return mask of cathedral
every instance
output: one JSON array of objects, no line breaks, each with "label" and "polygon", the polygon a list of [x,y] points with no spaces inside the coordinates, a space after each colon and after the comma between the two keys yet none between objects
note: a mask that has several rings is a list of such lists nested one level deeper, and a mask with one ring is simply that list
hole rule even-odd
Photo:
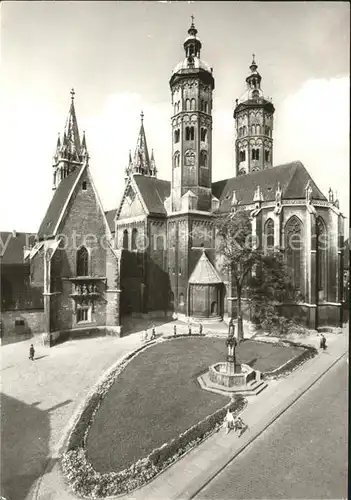
[{"label": "cathedral", "polygon": [[[89,157],[86,138],[79,133],[72,91],[70,108],[63,136],[58,138],[53,164],[53,197],[37,234],[35,243],[25,250],[24,261],[28,267],[30,286],[42,292],[43,330],[54,339],[73,330],[101,329],[121,336],[124,316],[160,317],[176,314],[178,318],[193,318],[203,321],[220,320],[224,317],[236,317],[236,297],[231,277],[222,270],[213,220],[217,213],[229,213],[239,207],[249,210],[252,218],[252,231],[262,252],[275,247],[284,252],[294,286],[301,293],[299,303],[281,305],[287,315],[301,317],[310,328],[342,324],[343,280],[343,216],[339,209],[339,203],[330,189],[327,197],[322,193],[300,160],[274,166],[273,134],[275,109],[271,100],[264,95],[261,76],[254,55],[251,63],[241,98],[236,100],[233,115],[235,127],[235,170],[232,178],[212,182],[212,116],[215,81],[213,68],[201,58],[202,45],[193,21],[184,42],[184,59],[174,67],[169,82],[170,91],[172,147],[169,166],[170,180],[158,179],[154,150],[149,153],[146,137],[143,112],[134,156],[130,152],[125,174],[124,192],[118,207],[107,212],[103,210],[89,167]],[[248,306],[245,318],[251,319]],[[289,244],[295,238],[298,244]]]}]

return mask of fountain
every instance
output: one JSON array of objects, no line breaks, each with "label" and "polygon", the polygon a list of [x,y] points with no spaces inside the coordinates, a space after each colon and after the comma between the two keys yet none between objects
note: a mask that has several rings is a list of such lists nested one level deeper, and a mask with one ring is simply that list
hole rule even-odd
[{"label": "fountain", "polygon": [[234,335],[235,329],[235,325],[230,325],[228,336],[225,343],[227,347],[227,362],[219,362],[210,366],[208,371],[204,374],[198,377],[198,381],[201,387],[206,390],[230,396],[234,394],[253,395],[259,394],[268,385],[261,379],[261,373],[257,370],[252,369],[249,365],[237,362],[236,353],[237,341]]}]

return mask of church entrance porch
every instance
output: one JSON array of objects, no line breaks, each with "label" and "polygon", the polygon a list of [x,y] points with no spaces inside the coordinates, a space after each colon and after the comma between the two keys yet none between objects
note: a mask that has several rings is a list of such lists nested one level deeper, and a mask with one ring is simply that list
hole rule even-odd
[{"label": "church entrance porch", "polygon": [[188,316],[195,318],[206,318],[216,320],[223,320],[223,288],[220,283],[214,284],[189,284],[189,289]]}]

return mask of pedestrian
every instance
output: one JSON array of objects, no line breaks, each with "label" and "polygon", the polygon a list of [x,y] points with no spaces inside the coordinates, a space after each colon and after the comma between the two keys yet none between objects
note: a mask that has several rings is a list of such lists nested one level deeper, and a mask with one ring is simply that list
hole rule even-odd
[{"label": "pedestrian", "polygon": [[321,333],[320,348],[322,348],[324,351],[327,347],[326,342],[326,340],[325,336]]},{"label": "pedestrian", "polygon": [[226,430],[226,434],[228,434],[230,430],[232,430],[234,427],[234,417],[229,407],[227,410],[227,412],[223,424]]},{"label": "pedestrian", "polygon": [[146,328],[144,331],[144,336],[143,340],[146,341],[148,340],[148,332]]},{"label": "pedestrian", "polygon": [[154,323],[152,327],[151,340],[154,340],[156,337],[156,333],[155,326]]},{"label": "pedestrian", "polygon": [[189,321],[188,326],[188,335],[191,335],[192,333],[191,325]]},{"label": "pedestrian", "polygon": [[35,350],[33,344],[30,345],[29,354],[29,359],[33,361],[34,360]]},{"label": "pedestrian", "polygon": [[176,324],[174,324],[173,329],[174,336],[176,336],[177,332],[177,328]]},{"label": "pedestrian", "polygon": [[199,335],[201,335],[203,331],[203,326],[201,322],[199,325]]}]

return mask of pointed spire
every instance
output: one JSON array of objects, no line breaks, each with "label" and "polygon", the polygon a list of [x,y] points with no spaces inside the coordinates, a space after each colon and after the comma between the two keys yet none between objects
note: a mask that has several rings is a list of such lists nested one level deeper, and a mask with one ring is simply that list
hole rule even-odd
[{"label": "pointed spire", "polygon": [[200,52],[202,45],[200,40],[196,36],[198,32],[194,24],[194,17],[192,14],[191,18],[192,20],[191,25],[188,31],[188,36],[185,40],[184,45],[185,54],[189,61],[192,62],[194,57],[200,58]]},{"label": "pointed spire", "polygon": [[151,175],[155,177],[157,176],[157,170],[155,161],[154,156],[154,152],[153,148],[151,154],[150,165]]},{"label": "pointed spire", "polygon": [[70,93],[71,93],[71,103],[68,115],[66,122],[65,130],[66,138],[67,152],[71,155],[72,159],[76,159],[76,161],[79,161],[79,155],[81,146],[80,143],[79,131],[77,121],[74,104],[74,100],[75,92],[73,88]]},{"label": "pointed spire", "polygon": [[260,74],[257,71],[258,66],[255,60],[255,54],[252,54],[253,58],[250,66],[249,67],[251,73],[246,79],[247,85],[249,89],[260,90],[260,86],[262,78]]},{"label": "pointed spire", "polygon": [[60,148],[61,144],[60,133],[58,133],[57,145],[57,149]]},{"label": "pointed spire", "polygon": [[196,36],[198,32],[196,28],[195,29],[194,20],[194,15],[191,15],[191,19],[192,19],[191,25],[188,31],[188,34],[191,36],[197,37]]}]

